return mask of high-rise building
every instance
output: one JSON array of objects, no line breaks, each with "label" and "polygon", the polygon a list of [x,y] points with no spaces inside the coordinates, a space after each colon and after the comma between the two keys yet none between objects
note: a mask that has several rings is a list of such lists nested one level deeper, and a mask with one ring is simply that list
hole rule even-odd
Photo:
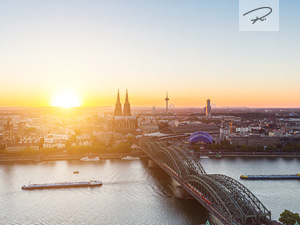
[{"label": "high-rise building", "polygon": [[207,117],[211,117],[211,110],[210,99],[207,99],[206,104],[206,115]]},{"label": "high-rise building", "polygon": [[152,114],[156,114],[156,109],[153,105],[152,112]]},{"label": "high-rise building", "polygon": [[168,104],[169,98],[168,97],[168,93],[167,91],[165,100],[166,102],[166,113],[168,113]]}]

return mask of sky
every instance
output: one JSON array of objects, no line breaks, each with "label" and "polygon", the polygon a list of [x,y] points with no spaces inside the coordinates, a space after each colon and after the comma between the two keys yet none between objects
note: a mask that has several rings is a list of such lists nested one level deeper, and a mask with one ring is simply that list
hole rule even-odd
[{"label": "sky", "polygon": [[33,0],[0,0],[0,107],[30,107],[51,106],[53,99],[62,92],[69,91],[78,96],[82,106],[111,106],[115,104],[118,89],[120,89],[121,102],[124,104],[126,89],[128,89],[131,106],[165,106],[164,100],[167,90],[172,104],[176,107],[203,107],[207,98],[218,107],[230,106],[235,107],[300,107],[300,25],[300,0],[280,0],[280,32],[239,32],[239,0],[153,0],[149,1],[117,0],[53,0],[49,1]]}]

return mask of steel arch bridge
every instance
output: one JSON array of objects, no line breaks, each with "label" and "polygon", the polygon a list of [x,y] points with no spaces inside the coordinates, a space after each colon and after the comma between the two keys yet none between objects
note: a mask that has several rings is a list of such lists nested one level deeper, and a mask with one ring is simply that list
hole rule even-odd
[{"label": "steel arch bridge", "polygon": [[271,214],[255,195],[239,182],[225,175],[219,174],[207,174],[197,158],[187,149],[179,147],[168,147],[165,143],[160,141],[142,140],[140,145],[142,150],[157,164],[171,176],[188,192],[207,209],[211,212],[224,224],[239,224],[243,225],[254,224],[266,224],[271,223]]}]

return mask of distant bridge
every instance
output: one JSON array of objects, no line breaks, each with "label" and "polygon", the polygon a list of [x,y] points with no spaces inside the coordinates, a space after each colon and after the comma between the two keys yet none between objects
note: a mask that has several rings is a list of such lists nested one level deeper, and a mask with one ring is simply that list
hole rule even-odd
[{"label": "distant bridge", "polygon": [[208,210],[216,216],[221,223],[226,224],[239,224],[243,225],[254,224],[267,224],[271,223],[271,212],[267,210],[265,206],[260,202],[258,198],[239,182],[225,175],[219,174],[207,174],[197,158],[187,149],[179,147],[168,147],[164,142],[160,141],[142,140],[140,145],[142,150],[157,164],[174,179],[189,193]]}]

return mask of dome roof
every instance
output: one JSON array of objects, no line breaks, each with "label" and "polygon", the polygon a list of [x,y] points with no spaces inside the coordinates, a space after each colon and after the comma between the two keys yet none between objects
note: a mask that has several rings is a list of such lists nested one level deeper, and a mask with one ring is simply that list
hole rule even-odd
[{"label": "dome roof", "polygon": [[193,143],[197,142],[212,143],[213,141],[212,137],[207,133],[202,131],[196,131],[198,132],[194,132],[189,138],[189,142],[193,142]]}]

